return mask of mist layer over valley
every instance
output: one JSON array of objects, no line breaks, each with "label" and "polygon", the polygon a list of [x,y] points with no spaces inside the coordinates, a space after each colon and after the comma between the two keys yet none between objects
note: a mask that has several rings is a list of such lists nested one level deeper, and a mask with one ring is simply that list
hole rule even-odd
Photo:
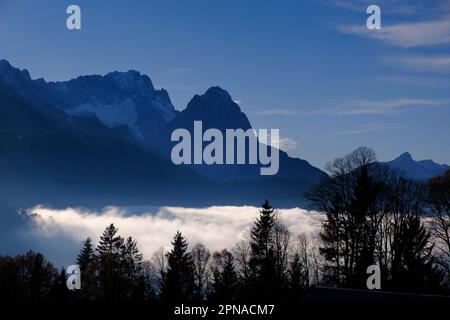
[{"label": "mist layer over valley", "polygon": [[[79,208],[54,209],[40,205],[21,211],[23,221],[20,233],[21,238],[16,238],[19,252],[1,252],[11,254],[20,253],[20,243],[25,241],[34,244],[30,247],[34,250],[39,250],[58,265],[66,265],[74,263],[82,243],[87,237],[91,237],[94,243],[98,243],[98,238],[106,227],[112,223],[119,228],[119,234],[125,237],[130,236],[136,239],[145,259],[150,259],[153,253],[160,248],[168,249],[173,236],[178,229],[185,235],[191,245],[201,242],[214,251],[226,248],[231,249],[238,242],[246,237],[254,220],[258,217],[260,208],[251,206],[215,206],[203,208],[133,206],[129,207],[108,207],[98,210]],[[298,208],[276,210],[279,217],[293,234],[304,234],[310,237],[316,237],[320,228],[321,213]]]}]

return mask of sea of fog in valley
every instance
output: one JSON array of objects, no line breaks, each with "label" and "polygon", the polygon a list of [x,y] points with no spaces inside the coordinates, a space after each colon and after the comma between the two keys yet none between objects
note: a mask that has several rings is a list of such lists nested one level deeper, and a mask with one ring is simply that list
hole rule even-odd
[{"label": "sea of fog in valley", "polygon": [[[136,239],[145,259],[150,259],[154,251],[162,247],[166,249],[170,249],[170,241],[177,230],[181,231],[186,237],[191,245],[201,241],[211,250],[230,249],[247,235],[254,220],[258,217],[260,208],[249,206],[213,206],[204,208],[156,207],[147,206],[117,207],[111,206],[98,210],[83,208],[75,208],[55,209],[39,205],[25,211],[30,218],[27,237],[32,240],[31,249],[41,251],[51,260],[56,262],[57,266],[71,264],[75,262],[76,257],[84,239],[91,237],[96,244],[102,232],[110,223],[114,223],[119,229],[119,234],[124,237],[131,236]],[[320,228],[321,213],[298,208],[291,209],[277,209],[280,218],[293,234],[305,234],[310,237],[316,237]]]}]

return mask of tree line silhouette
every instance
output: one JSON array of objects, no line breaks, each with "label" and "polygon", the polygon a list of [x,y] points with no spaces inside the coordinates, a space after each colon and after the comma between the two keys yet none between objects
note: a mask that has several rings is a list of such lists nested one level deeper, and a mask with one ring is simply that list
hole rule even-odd
[{"label": "tree line silhouette", "polygon": [[381,271],[382,290],[435,293],[448,293],[450,289],[450,171],[425,183],[410,180],[378,163],[372,149],[361,147],[345,157],[336,159],[326,167],[330,174],[307,194],[313,209],[323,212],[321,231],[317,238],[292,234],[269,203],[265,202],[247,237],[231,248],[211,253],[201,242],[190,246],[180,231],[175,234],[169,251],[157,250],[149,260],[144,260],[137,243],[132,237],[124,238],[119,235],[117,227],[112,224],[105,229],[96,246],[89,237],[85,241],[77,259],[81,272],[82,285],[80,290],[69,291],[66,286],[67,276],[64,269],[58,270],[39,253],[29,252],[24,255],[0,257],[0,295],[6,299],[47,300],[170,301],[206,300],[213,301],[254,300],[283,300],[299,298],[304,290],[312,286],[366,288],[367,266],[378,265]]},{"label": "tree line silhouette", "polygon": [[365,288],[367,276],[366,271],[367,266],[376,264],[380,267],[383,289],[416,292],[435,292],[440,290],[445,281],[448,287],[449,230],[450,172],[432,179],[426,184],[405,178],[402,174],[378,163],[372,149],[361,147],[352,153],[327,165],[329,177],[313,189],[307,196],[316,208],[325,214],[321,235],[322,244],[320,251],[325,259],[323,267],[323,283],[340,287]]}]

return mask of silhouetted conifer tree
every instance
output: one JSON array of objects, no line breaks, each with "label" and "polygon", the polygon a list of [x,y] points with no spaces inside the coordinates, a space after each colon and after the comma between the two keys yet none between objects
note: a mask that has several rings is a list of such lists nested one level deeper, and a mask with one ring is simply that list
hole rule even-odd
[{"label": "silhouetted conifer tree", "polygon": [[433,254],[433,246],[430,242],[430,234],[425,228],[419,217],[415,216],[409,216],[404,220],[399,228],[399,232],[394,243],[394,249],[396,252],[392,263],[390,287],[404,291],[417,292],[430,292],[439,291],[441,282],[444,277],[443,271],[439,270],[436,264],[436,260]]},{"label": "silhouetted conifer tree", "polygon": [[301,289],[305,288],[305,281],[306,283],[305,277],[306,277],[302,263],[300,255],[297,253],[295,253],[290,263],[289,269],[288,274],[289,272],[289,288],[290,294],[293,298],[297,297],[300,293]]},{"label": "silhouetted conifer tree", "polygon": [[274,228],[276,224],[274,210],[266,199],[260,211],[260,215],[254,224],[251,230],[250,247],[251,245],[251,255],[249,263],[251,276],[250,285],[250,296],[257,297],[274,297],[277,292],[276,261],[274,250]]},{"label": "silhouetted conifer tree", "polygon": [[211,267],[212,271],[212,275],[211,292],[209,293],[209,297],[211,300],[222,301],[229,301],[234,300],[238,297],[239,291],[239,280],[235,269],[234,258],[232,254],[225,249],[220,252],[214,253]]},{"label": "silhouetted conifer tree", "polygon": [[90,238],[87,238],[83,244],[83,246],[77,259],[77,264],[79,265],[81,273],[81,279],[82,283],[81,288],[77,294],[80,299],[87,300],[93,300],[98,298],[99,292],[99,273],[98,275],[99,263],[98,258],[96,255],[94,247]]},{"label": "silhouetted conifer tree", "polygon": [[162,289],[162,298],[167,301],[177,301],[193,299],[194,279],[194,268],[191,254],[187,251],[188,245],[186,240],[178,230],[172,242],[172,250],[167,254],[168,266],[165,282]]},{"label": "silhouetted conifer tree", "polygon": [[83,244],[83,247],[77,259],[77,264],[79,265],[81,273],[85,273],[86,271],[95,261],[96,256],[95,255],[95,251],[92,242],[91,238],[87,238]]},{"label": "silhouetted conifer tree", "polygon": [[67,279],[68,277],[65,268],[61,268],[61,269],[57,276],[53,285],[51,294],[52,296],[52,300],[66,302],[64,301],[68,301],[71,296],[71,292],[70,291],[67,287]]},{"label": "silhouetted conifer tree", "polygon": [[143,257],[139,250],[137,246],[137,242],[130,237],[128,237],[124,245],[123,244],[121,255],[123,271],[122,271],[126,281],[127,291],[126,297],[131,298],[135,300],[143,300],[145,296],[145,287],[143,269]]},{"label": "silhouetted conifer tree", "polygon": [[124,248],[124,242],[123,238],[117,235],[118,229],[112,224],[107,227],[100,238],[100,241],[97,249],[99,257],[99,285],[102,297],[107,300],[116,300],[125,298],[127,293],[126,286],[126,278],[123,272],[123,259],[122,255]]}]

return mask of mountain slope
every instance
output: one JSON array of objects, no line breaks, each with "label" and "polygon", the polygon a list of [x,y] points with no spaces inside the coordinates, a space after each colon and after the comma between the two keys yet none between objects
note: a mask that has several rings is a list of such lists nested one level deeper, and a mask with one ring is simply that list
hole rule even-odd
[{"label": "mountain slope", "polygon": [[[194,137],[194,121],[202,121],[203,131],[213,128],[218,129],[222,132],[223,138],[227,129],[242,129],[245,131],[252,128],[247,116],[242,112],[240,108],[232,99],[228,92],[219,87],[211,87],[202,95],[197,95],[192,98],[185,110],[181,111],[174,119],[169,122],[170,131],[180,128],[186,128]],[[305,160],[290,158],[286,152],[279,150],[279,171],[276,176],[261,177],[260,172],[261,165],[192,165],[190,167],[209,178],[220,181],[229,181],[238,180],[238,181],[267,179],[272,178],[281,178],[291,180],[299,180],[303,183],[307,184],[311,184],[316,182],[325,175],[322,171],[312,166]],[[203,146],[207,145],[209,143],[204,143]],[[172,142],[172,146],[176,144]]]},{"label": "mountain slope", "polygon": [[36,108],[21,98],[10,94],[0,87],[0,173],[2,177],[0,184],[1,196],[10,202],[14,198],[39,202],[61,200],[65,197],[74,200],[91,196],[100,198],[107,195],[111,200],[118,196],[125,198],[135,195],[143,199],[144,194],[158,190],[158,194],[163,191],[181,192],[184,187],[186,191],[195,183],[207,183],[203,179],[188,169],[176,166],[123,138],[125,128],[109,129],[97,120],[57,115],[53,117]]},{"label": "mountain slope", "polygon": [[55,109],[59,109],[70,116],[95,117],[106,127],[113,128],[120,126],[127,126],[135,141],[143,146],[158,153],[166,152],[168,135],[166,123],[175,117],[177,112],[171,102],[168,94],[164,89],[156,90],[149,77],[133,70],[125,72],[111,72],[104,76],[96,75],[82,76],[65,82],[47,82],[42,79],[32,80],[27,70],[20,70],[11,66],[6,60],[0,60],[0,83],[5,87],[37,107],[45,106],[52,114],[56,113]]}]

